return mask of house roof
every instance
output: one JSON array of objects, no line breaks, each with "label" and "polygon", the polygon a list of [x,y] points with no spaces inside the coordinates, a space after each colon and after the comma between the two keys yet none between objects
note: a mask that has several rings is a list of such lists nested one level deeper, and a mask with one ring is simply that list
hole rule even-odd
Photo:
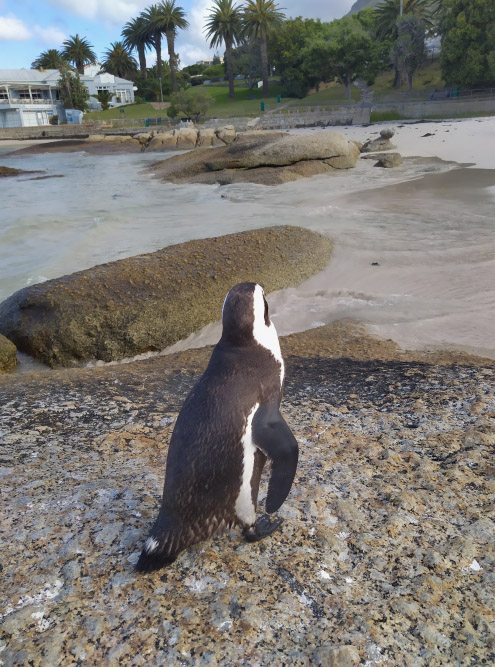
[{"label": "house roof", "polygon": [[[0,84],[5,83],[13,84],[17,83],[30,84],[56,84],[60,78],[60,72],[56,69],[38,70],[21,68],[23,69],[0,69]],[[105,82],[99,77],[104,75],[95,75],[97,76],[82,75],[80,80],[85,81]],[[111,77],[113,82],[121,84],[132,84],[132,81],[111,75],[106,75]]]},{"label": "house roof", "polygon": [[60,77],[60,72],[56,69],[50,69],[42,71],[22,68],[23,69],[0,69],[0,83],[12,83],[41,84],[56,83]]}]

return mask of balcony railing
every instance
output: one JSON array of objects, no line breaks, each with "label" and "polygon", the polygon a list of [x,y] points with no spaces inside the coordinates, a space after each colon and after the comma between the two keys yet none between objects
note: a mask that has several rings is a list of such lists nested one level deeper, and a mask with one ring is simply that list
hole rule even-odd
[{"label": "balcony railing", "polygon": [[18,98],[10,96],[10,99],[0,97],[0,105],[5,105],[12,104],[19,105],[17,104],[30,105],[50,105],[58,103],[56,100],[50,100],[49,98],[43,99]]}]

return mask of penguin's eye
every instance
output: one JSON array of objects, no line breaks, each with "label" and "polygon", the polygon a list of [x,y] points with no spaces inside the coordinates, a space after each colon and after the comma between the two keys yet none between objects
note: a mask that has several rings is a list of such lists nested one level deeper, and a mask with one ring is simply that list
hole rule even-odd
[{"label": "penguin's eye", "polygon": [[264,318],[266,326],[268,327],[270,326],[270,322],[268,314],[268,305],[266,300],[264,297]]}]

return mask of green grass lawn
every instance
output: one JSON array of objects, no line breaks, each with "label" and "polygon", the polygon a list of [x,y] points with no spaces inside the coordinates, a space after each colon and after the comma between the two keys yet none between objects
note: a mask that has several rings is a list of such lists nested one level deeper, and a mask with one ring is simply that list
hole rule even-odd
[{"label": "green grass lawn", "polygon": [[[234,100],[229,100],[227,83],[220,83],[197,86],[195,89],[210,96],[214,101],[207,114],[209,118],[224,118],[249,116],[253,117],[261,114],[261,102],[264,102],[264,112],[275,111],[280,108],[284,113],[296,108],[309,108],[329,104],[346,104],[359,102],[360,92],[356,86],[351,86],[351,100],[345,100],[345,88],[338,83],[322,84],[319,91],[309,95],[303,99],[287,98],[281,97],[281,103],[278,103],[278,97],[281,93],[281,86],[277,79],[270,83],[270,96],[263,100],[261,88],[250,89],[241,81],[236,82]],[[156,110],[148,103],[140,103],[105,111],[87,113],[84,117],[85,121],[120,119],[124,125],[126,119],[162,118],[165,122],[167,118],[166,110]],[[445,87],[441,77],[440,64],[438,60],[426,64],[418,70],[413,80],[413,93],[423,93],[426,100],[433,89]],[[375,81],[370,87],[375,91],[375,102],[401,100],[408,96],[406,86],[398,90],[392,88],[394,75],[392,70],[387,70],[376,77]],[[401,117],[394,112],[381,113],[373,112],[372,120],[390,120]],[[469,113],[461,116],[485,115]]]},{"label": "green grass lawn", "polygon": [[[427,63],[420,68],[418,70],[413,78],[413,92],[424,91],[425,95],[436,88],[443,88],[445,84],[441,77],[440,63],[439,60]],[[402,97],[408,92],[407,86],[397,89],[393,89],[394,75],[394,71],[391,69],[380,74],[376,77],[375,81],[370,87],[375,93],[375,99],[385,96],[387,97],[396,95]]]},{"label": "green grass lawn", "polygon": [[[166,110],[155,110],[150,103],[144,103],[138,104],[136,103],[117,108],[109,109],[105,111],[90,112],[84,113],[84,121],[99,120],[103,121],[112,119],[139,118],[147,118],[166,117]],[[124,113],[121,113],[120,109],[124,109]]]}]

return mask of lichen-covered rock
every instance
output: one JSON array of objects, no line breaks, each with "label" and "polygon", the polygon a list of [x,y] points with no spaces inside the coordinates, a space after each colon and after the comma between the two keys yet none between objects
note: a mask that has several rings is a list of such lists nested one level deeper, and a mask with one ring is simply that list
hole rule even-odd
[{"label": "lichen-covered rock", "polygon": [[208,362],[211,350],[200,349],[128,364],[0,377],[2,528],[0,655],[4,665],[180,665],[187,667],[246,665],[265,667],[329,665],[429,667],[493,664],[493,626],[495,517],[493,507],[493,438],[495,363],[445,351],[440,355],[400,351],[393,343],[370,338],[347,323],[338,323],[280,339],[287,372],[282,411],[301,448],[298,469],[290,494],[278,514],[285,520],[279,531],[259,543],[247,544],[238,528],[189,548],[169,567],[143,576],[132,570],[160,505],[168,445],[178,410]]},{"label": "lichen-covered rock", "polygon": [[390,168],[394,168],[399,166],[403,163],[402,157],[399,153],[395,152],[390,153],[385,153],[381,155],[377,161],[374,166],[377,167]]},{"label": "lichen-covered rock", "polygon": [[395,131],[394,129],[389,127],[390,128],[385,128],[380,131],[380,135],[383,139],[388,140],[389,140],[395,135]]},{"label": "lichen-covered rock", "polygon": [[195,148],[197,143],[198,137],[198,131],[194,128],[182,128],[177,131],[177,148],[182,150],[186,149]]},{"label": "lichen-covered rock", "polygon": [[342,168],[350,168],[354,166],[359,156],[359,151],[355,143],[347,140],[343,135],[327,131],[321,132],[316,135],[302,135],[296,136],[281,132],[252,131],[240,135],[230,145],[207,151],[196,152],[170,158],[152,166],[154,175],[166,181],[182,183],[216,183],[225,184],[239,182],[252,182],[267,185],[273,185]]},{"label": "lichen-covered rock", "polygon": [[331,242],[319,234],[297,227],[279,226],[189,242],[166,248],[157,252],[124,259],[22,289],[0,304],[0,331],[14,342],[19,349],[52,366],[71,366],[93,359],[109,361],[167,347],[208,323],[220,318],[221,308],[226,293],[234,284],[244,281],[260,282],[269,291],[297,284],[323,268],[329,262]]},{"label": "lichen-covered rock", "polygon": [[220,128],[216,131],[217,137],[225,144],[231,144],[235,140],[236,136],[236,131],[234,125],[227,125]]},{"label": "lichen-covered rock", "polygon": [[8,339],[4,336],[0,334],[0,373],[11,371],[15,367],[17,363],[16,350],[16,346]]},{"label": "lichen-covered rock", "polygon": [[198,136],[197,147],[203,147],[222,146],[226,144],[222,140],[218,138],[216,133],[213,128],[203,128],[198,131]]},{"label": "lichen-covered rock", "polygon": [[[365,142],[361,149],[361,153],[367,153],[379,151],[386,151],[391,150],[397,148],[390,140],[391,137],[385,136],[380,133],[379,137],[375,139],[371,139]],[[382,130],[385,134],[389,134],[387,130]]]},{"label": "lichen-covered rock", "polygon": [[150,132],[142,132],[144,133],[139,133],[135,135],[134,134],[134,139],[138,140],[140,144],[145,145],[147,145],[150,141],[152,137],[152,133]]}]

